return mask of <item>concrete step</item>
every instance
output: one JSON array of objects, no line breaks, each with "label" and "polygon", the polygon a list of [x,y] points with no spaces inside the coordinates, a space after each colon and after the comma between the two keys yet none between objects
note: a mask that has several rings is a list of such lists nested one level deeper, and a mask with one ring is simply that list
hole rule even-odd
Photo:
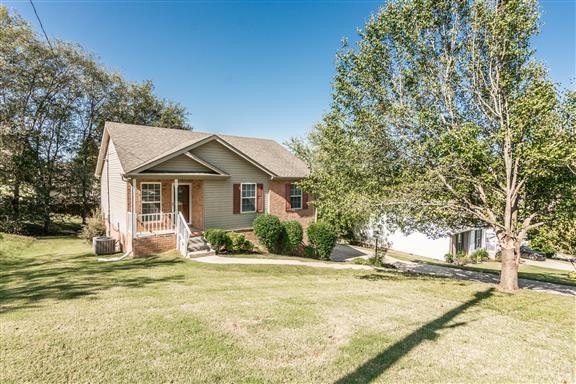
[{"label": "concrete step", "polygon": [[188,252],[188,258],[200,257],[205,256],[210,256],[215,255],[215,252],[211,250],[207,251],[203,250],[199,251],[196,251]]},{"label": "concrete step", "polygon": [[204,245],[192,246],[189,245],[188,247],[188,251],[190,252],[197,251],[208,251],[212,249],[207,245]]}]

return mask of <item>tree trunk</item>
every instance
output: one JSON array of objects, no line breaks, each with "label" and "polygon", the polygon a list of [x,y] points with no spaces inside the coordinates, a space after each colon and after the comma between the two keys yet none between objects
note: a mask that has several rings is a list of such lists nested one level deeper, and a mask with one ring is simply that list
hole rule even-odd
[{"label": "tree trunk", "polygon": [[12,212],[12,218],[15,222],[19,222],[20,220],[20,184],[19,180],[16,180],[14,184],[13,193],[12,200],[11,198]]},{"label": "tree trunk", "polygon": [[499,288],[503,291],[510,292],[514,291],[518,289],[518,264],[516,260],[515,247],[514,243],[511,241],[509,241],[504,244],[501,241],[501,253],[502,257],[501,268],[500,281]]}]

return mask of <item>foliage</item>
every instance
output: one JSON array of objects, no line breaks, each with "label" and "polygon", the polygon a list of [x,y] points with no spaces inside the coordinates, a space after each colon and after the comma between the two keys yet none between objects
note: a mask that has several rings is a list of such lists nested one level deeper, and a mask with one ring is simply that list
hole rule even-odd
[{"label": "foliage", "polygon": [[328,260],[332,251],[336,244],[337,238],[337,233],[331,225],[323,222],[316,222],[309,225],[307,233],[310,244],[314,249],[319,258],[326,260]]},{"label": "foliage", "polygon": [[215,252],[217,254],[230,249],[232,244],[232,241],[229,235],[225,230],[221,229],[210,229],[205,232],[205,236],[208,242],[211,245]]},{"label": "foliage", "polygon": [[270,214],[263,214],[256,217],[253,222],[253,229],[255,234],[259,240],[266,248],[270,253],[281,253],[282,249],[282,242],[284,231],[284,227],[278,217]]},{"label": "foliage", "polygon": [[309,245],[305,245],[303,249],[303,256],[307,258],[317,258],[317,255],[315,250],[314,247],[313,247]]},{"label": "foliage", "polygon": [[[576,255],[576,224],[570,224],[569,220],[564,222],[558,222],[555,226],[554,224],[548,225],[538,228],[531,234],[530,245],[533,249],[543,252],[547,257],[551,257],[556,253],[563,253],[571,255]],[[572,222],[576,223],[576,219]]]},{"label": "foliage", "polygon": [[94,173],[100,140],[105,121],[120,121],[125,123],[161,125],[172,128],[188,128],[185,109],[181,105],[156,97],[152,82],[129,83],[118,74],[105,68],[90,54],[77,45],[55,40],[49,46],[42,36],[35,34],[29,25],[17,15],[10,14],[5,6],[0,5],[0,149],[0,227],[4,228],[9,224],[15,232],[23,228],[21,222],[40,223],[44,231],[48,232],[54,213],[80,215],[84,219],[98,203],[98,191]]},{"label": "foliage", "polygon": [[91,242],[93,237],[105,236],[106,230],[104,219],[101,212],[98,208],[97,210],[93,211],[92,215],[86,220],[86,224],[83,225],[82,230],[80,234],[80,238],[84,239]]},{"label": "foliage", "polygon": [[229,251],[235,253],[249,253],[253,251],[254,246],[252,242],[247,239],[243,234],[235,232],[228,232],[228,236],[230,239],[230,247]]},{"label": "foliage", "polygon": [[576,271],[573,271],[568,274],[568,278],[572,280],[576,280]]},{"label": "foliage", "polygon": [[[545,69],[533,59],[530,41],[537,31],[538,10],[535,0],[488,1],[484,0],[446,0],[430,1],[390,0],[361,29],[358,45],[351,49],[346,43],[338,55],[332,107],[308,138],[313,154],[311,176],[301,184],[313,193],[320,217],[341,230],[366,220],[369,214],[381,214],[404,230],[417,230],[437,236],[465,227],[487,226],[495,230],[503,254],[501,289],[517,289],[518,248],[529,232],[541,226],[573,222],[576,179],[575,92],[561,96],[549,80]],[[298,143],[297,153],[310,153]]]},{"label": "foliage", "polygon": [[302,243],[303,237],[303,229],[301,224],[297,221],[283,221],[282,224],[283,228],[282,245],[282,254],[293,255],[298,249]]},{"label": "foliage", "polygon": [[462,265],[462,266],[470,263],[474,260],[472,256],[467,255],[464,251],[459,251],[455,254],[448,254],[450,253],[445,254],[444,258],[447,263],[458,265]]},{"label": "foliage", "polygon": [[468,255],[463,251],[458,251],[454,256],[454,264],[459,265],[464,265],[468,264],[472,261],[470,256]]},{"label": "foliage", "polygon": [[481,263],[485,261],[489,260],[488,250],[484,249],[481,248],[476,250],[470,255],[470,260],[475,263]]}]

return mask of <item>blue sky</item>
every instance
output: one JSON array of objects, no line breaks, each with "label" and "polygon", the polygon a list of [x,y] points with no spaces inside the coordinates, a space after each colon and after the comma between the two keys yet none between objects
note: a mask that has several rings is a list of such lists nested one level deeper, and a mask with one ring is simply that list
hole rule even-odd
[{"label": "blue sky", "polygon": [[[49,37],[78,43],[97,56],[108,68],[122,72],[127,79],[139,81],[151,78],[159,95],[182,103],[190,113],[189,120],[195,130],[272,138],[284,143],[290,136],[300,136],[312,128],[329,106],[335,54],[343,37],[355,38],[357,28],[361,28],[371,13],[377,10],[383,1],[145,1],[45,1],[36,0],[35,4]],[[564,88],[573,87],[576,74],[576,6],[574,0],[542,0],[542,33],[535,39],[536,57],[548,66],[552,79]],[[36,30],[40,30],[29,1],[0,1],[5,5],[21,14]]]}]

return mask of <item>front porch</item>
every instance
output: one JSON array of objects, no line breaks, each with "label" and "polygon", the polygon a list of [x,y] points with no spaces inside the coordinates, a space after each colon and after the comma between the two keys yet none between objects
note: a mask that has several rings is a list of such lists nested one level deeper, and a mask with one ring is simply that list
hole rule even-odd
[{"label": "front porch", "polygon": [[132,179],[128,186],[128,193],[127,232],[133,243],[132,249],[137,249],[139,244],[152,244],[158,243],[158,249],[165,250],[177,248],[184,256],[188,254],[188,244],[191,238],[202,237],[204,226],[203,180],[177,179]]},{"label": "front porch", "polygon": [[200,232],[204,231],[204,215],[203,180],[182,179],[176,178],[174,179],[132,179],[128,187],[128,232],[137,237],[176,233],[179,213],[181,214],[184,222],[192,232]]}]

